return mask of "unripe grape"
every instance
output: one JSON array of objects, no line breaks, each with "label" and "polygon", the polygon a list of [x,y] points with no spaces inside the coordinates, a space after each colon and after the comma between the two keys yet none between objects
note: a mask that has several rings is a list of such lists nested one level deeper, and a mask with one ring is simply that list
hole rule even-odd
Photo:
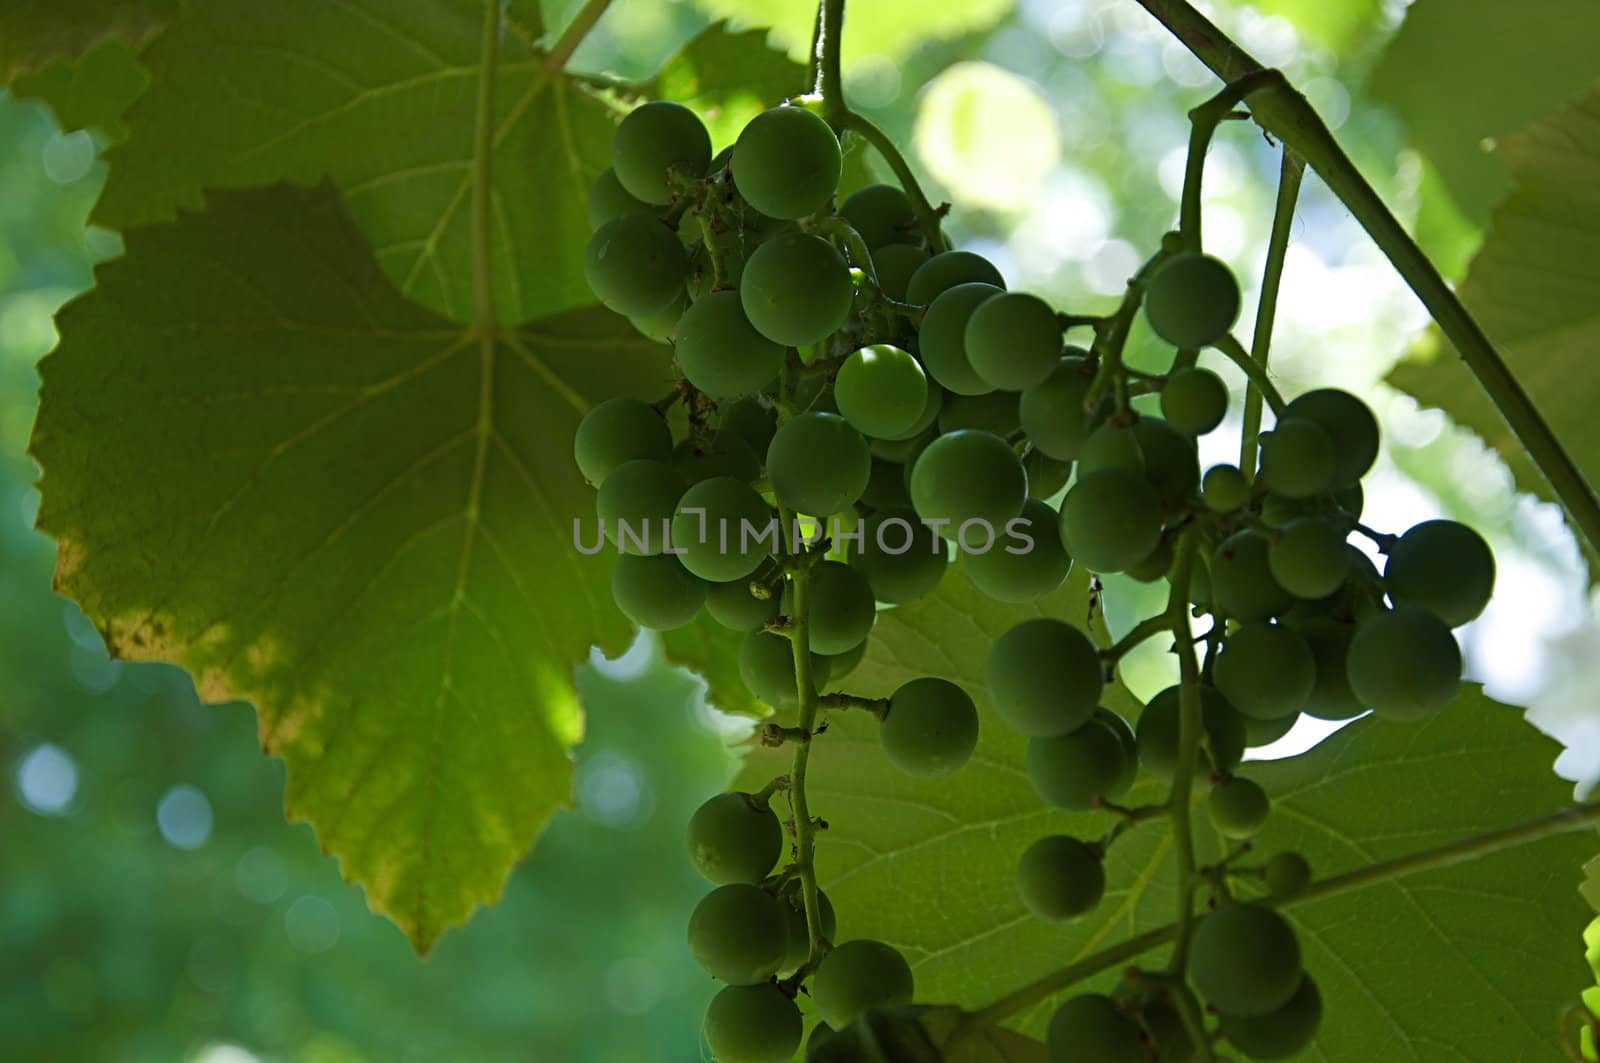
[{"label": "unripe grape", "polygon": [[1333,439],[1317,422],[1304,418],[1289,417],[1286,413],[1269,432],[1260,437],[1260,479],[1275,493],[1288,499],[1305,499],[1329,489],[1338,462]]},{"label": "unripe grape", "polygon": [[919,330],[919,350],[924,367],[931,377],[949,391],[963,395],[981,395],[994,389],[976,373],[968,357],[965,339],[967,324],[978,306],[1002,290],[997,286],[981,282],[969,282],[952,286],[938,294],[927,307]]},{"label": "unripe grape", "polygon": [[1112,787],[1111,792],[1120,794],[1125,793],[1131,786],[1137,774],[1138,766],[1138,755],[1136,734],[1133,728],[1124,717],[1112,710],[1102,706],[1096,708],[1092,717],[1108,727],[1117,738],[1123,752],[1123,771]]},{"label": "unripe grape", "polygon": [[[1163,783],[1171,783],[1178,762],[1181,716],[1180,687],[1175,685],[1163,690],[1150,700],[1137,722],[1136,737],[1139,760],[1150,774]],[[1210,686],[1200,685],[1199,690],[1203,728],[1211,753],[1201,748],[1195,764],[1195,783],[1210,775],[1233,770],[1242,759],[1245,741],[1242,718],[1221,693]],[[1213,763],[1212,755],[1217,757],[1221,763]]]},{"label": "unripe grape", "polygon": [[812,569],[809,602],[810,643],[813,651],[822,654],[839,654],[850,650],[867,638],[875,620],[875,598],[867,579],[857,570],[841,562],[826,560]]},{"label": "unripe grape", "polygon": [[688,843],[691,861],[702,876],[714,884],[740,883],[759,884],[772,870],[783,851],[783,830],[776,814],[764,804],[758,804],[750,793],[729,792],[715,795],[700,805],[690,818],[688,829]]},{"label": "unripe grape", "polygon": [[720,1063],[788,1063],[799,1048],[803,1032],[803,1020],[794,1000],[772,983],[746,986],[726,986],[712,999],[705,1018],[704,1032],[713,1055]]},{"label": "unripe grape", "polygon": [[1220,513],[1233,512],[1245,504],[1250,495],[1250,484],[1239,468],[1231,465],[1218,465],[1207,470],[1202,480],[1202,499],[1209,510]]},{"label": "unripe grape", "polygon": [[1384,587],[1395,604],[1419,606],[1435,614],[1450,627],[1460,626],[1479,616],[1486,606],[1494,589],[1495,563],[1489,546],[1476,531],[1455,521],[1431,519],[1413,526],[1390,547],[1384,573]]},{"label": "unripe grape", "polygon": [[1195,929],[1190,949],[1190,974],[1195,987],[1208,1002],[1219,1011],[1241,1016],[1263,1016],[1286,1004],[1297,990],[1303,976],[1300,948],[1292,928],[1282,916],[1267,906],[1251,903],[1231,903],[1202,918]]},{"label": "unripe grape", "polygon": [[759,390],[777,376],[782,367],[786,348],[760,334],[746,318],[738,292],[727,290],[706,295],[690,306],[678,323],[676,353],[685,378],[699,390],[714,397],[733,397]]},{"label": "unripe grape", "polygon": [[[809,927],[806,920],[803,897],[803,884],[800,878],[794,877],[787,880],[777,894],[784,911],[788,929],[787,936],[788,946],[784,961],[778,972],[780,977],[787,977],[806,962],[810,955]],[[837,923],[835,909],[824,891],[819,888],[817,892],[818,923],[821,937],[831,941],[837,933]]]},{"label": "unripe grape", "polygon": [[864,660],[870,640],[864,639],[851,649],[839,654],[823,655],[823,659],[827,662],[828,674],[827,683],[837,684],[851,674]]},{"label": "unripe grape", "polygon": [[1055,459],[1036,449],[1031,449],[1023,456],[1023,466],[1028,478],[1030,498],[1046,501],[1054,497],[1066,487],[1072,472],[1072,463]]},{"label": "unripe grape", "polygon": [[905,466],[874,456],[872,460],[869,480],[860,500],[862,504],[875,510],[910,508],[910,499]]},{"label": "unripe grape", "polygon": [[921,366],[909,352],[888,344],[878,344],[858,349],[851,353],[840,367],[834,383],[835,398],[842,416],[862,434],[890,439],[915,427],[928,403],[929,383]]},{"label": "unripe grape", "polygon": [[931,379],[927,381],[926,395],[923,406],[911,428],[892,437],[875,437],[870,440],[871,451],[877,456],[903,464],[909,464],[915,456],[932,438],[935,433],[933,427],[946,399],[946,392]]},{"label": "unripe grape", "polygon": [[1297,711],[1278,718],[1265,720],[1240,714],[1244,726],[1247,749],[1258,749],[1269,745],[1284,737],[1294,726],[1300,715]]},{"label": "unripe grape", "polygon": [[718,623],[732,630],[744,632],[757,631],[778,614],[779,598],[775,593],[766,598],[757,598],[750,592],[750,580],[739,580],[710,583],[707,588],[706,610]]},{"label": "unripe grape", "polygon": [[1424,720],[1445,707],[1455,696],[1461,678],[1461,652],[1447,624],[1429,611],[1413,606],[1400,606],[1390,612],[1381,613],[1364,621],[1357,629],[1350,645],[1347,666],[1351,691],[1378,715],[1395,720],[1408,722]]},{"label": "unripe grape", "polygon": [[775,973],[783,961],[787,944],[787,926],[780,902],[758,886],[744,883],[729,883],[718,887],[702,898],[691,915],[688,926],[688,944],[696,962],[711,976],[731,985],[750,985],[764,981]]},{"label": "unripe grape", "polygon": [[1079,477],[1107,468],[1119,468],[1140,474],[1155,492],[1165,512],[1175,514],[1184,511],[1200,482],[1200,471],[1195,443],[1160,418],[1146,416],[1131,425],[1108,423],[1097,428],[1086,439],[1078,455]]},{"label": "unripe grape", "polygon": [[883,943],[867,939],[858,939],[840,944],[824,957],[813,976],[811,987],[812,998],[823,1020],[836,1029],[846,1027],[868,1009],[897,1007],[911,1004],[914,991],[914,980],[908,963],[898,951]]},{"label": "unripe grape", "polygon": [[927,778],[937,778],[952,774],[967,762],[976,748],[979,726],[977,711],[970,697],[956,684],[940,678],[925,677],[909,681],[896,689],[879,729],[880,741],[887,757],[896,767],[910,775]]},{"label": "unripe grape", "polygon": [[596,497],[596,509],[608,540],[623,554],[660,554],[667,546],[667,531],[678,502],[687,488],[687,483],[671,466],[659,461],[633,460],[614,468],[601,485]]},{"label": "unripe grape", "polygon": [[819,237],[801,232],[778,233],[757,247],[746,264],[740,280],[739,293],[744,312],[755,329],[770,340],[785,346],[803,346],[819,342],[843,326],[853,305],[854,289],[847,265],[834,246]]},{"label": "unripe grape", "polygon": [[1237,1050],[1253,1060],[1284,1060],[1293,1058],[1310,1045],[1321,1024],[1323,1008],[1320,992],[1309,974],[1304,974],[1297,990],[1284,1005],[1264,1015],[1254,1016],[1240,1016],[1219,1012],[1218,1021],[1223,1033]]},{"label": "unripe grape", "polygon": [[589,410],[579,422],[574,439],[574,456],[580,471],[586,480],[597,485],[603,482],[616,467],[629,461],[641,459],[667,463],[672,451],[672,436],[666,421],[653,407],[636,399],[614,398],[600,403]]},{"label": "unripe grape", "polygon": [[982,302],[968,318],[963,336],[968,363],[976,374],[991,387],[1009,391],[1019,391],[1040,384],[1051,374],[1062,353],[1062,328],[1053,309],[1039,297],[1027,293],[1001,292]]},{"label": "unripe grape", "polygon": [[1175,556],[1171,538],[1164,535],[1158,542],[1155,548],[1144,558],[1127,569],[1126,573],[1130,578],[1147,583],[1151,583],[1168,575]]},{"label": "unripe grape", "polygon": [[1121,796],[1131,779],[1127,769],[1128,753],[1122,737],[1096,715],[1066,735],[1029,739],[1026,757],[1026,771],[1035,791],[1046,803],[1072,810],[1087,810],[1095,807],[1096,798],[1113,800]]},{"label": "unripe grape", "polygon": [[1037,918],[1053,921],[1069,919],[1092,910],[1105,894],[1105,874],[1100,851],[1075,838],[1063,834],[1040,838],[1026,850],[1019,861],[1016,878],[1018,891],[1026,908]]},{"label": "unripe grape", "polygon": [[1005,531],[986,552],[965,553],[962,558],[965,571],[975,587],[988,597],[997,601],[1014,604],[1032,601],[1054,592],[1066,579],[1072,562],[1061,543],[1058,513],[1044,502],[1030,498],[1025,502],[1022,514],[1007,524]]},{"label": "unripe grape", "polygon": [[1177,254],[1161,265],[1147,282],[1144,303],[1145,313],[1153,331],[1162,339],[1178,348],[1195,349],[1214,344],[1226,335],[1238,317],[1241,297],[1237,282],[1226,265],[1214,257],[1191,251]]},{"label": "unripe grape", "polygon": [[1120,572],[1144,559],[1155,549],[1163,533],[1160,501],[1140,474],[1123,468],[1106,468],[1082,476],[1067,494],[1061,505],[1060,528],[1062,543],[1070,556],[1096,573]]},{"label": "unripe grape", "polygon": [[774,520],[771,507],[750,485],[732,477],[723,476],[708,479],[689,487],[679,500],[670,528],[671,541],[684,567],[702,579],[717,582],[745,579],[753,573],[768,556],[769,549],[760,538],[770,530]]},{"label": "unripe grape", "polygon": [[869,250],[875,254],[882,248],[889,245],[910,246],[916,238],[916,216],[909,198],[899,187],[886,184],[874,184],[862,188],[848,196],[839,207],[839,212],[859,233]]},{"label": "unripe grape", "polygon": [[1160,407],[1164,418],[1179,431],[1195,436],[1206,434],[1220,425],[1226,413],[1228,401],[1227,388],[1221,377],[1209,370],[1191,367],[1177,370],[1167,380],[1160,393]]},{"label": "unripe grape", "polygon": [[1020,428],[1017,394],[1013,392],[995,391],[983,395],[969,396],[951,393],[946,397],[937,419],[940,432],[946,434],[965,429],[975,429],[989,432],[1002,438],[1008,437]]},{"label": "unripe grape", "polygon": [[881,292],[888,298],[905,302],[910,279],[921,266],[929,260],[929,254],[919,246],[906,243],[893,243],[875,248],[871,252],[874,269]]},{"label": "unripe grape", "polygon": [[1072,997],[1059,1007],[1049,1023],[1047,1039],[1051,1063],[1079,1063],[1086,1060],[1095,1063],[1148,1063],[1149,1058],[1138,1023],[1126,1015],[1109,996],[1091,993]]},{"label": "unripe grape", "polygon": [[1104,681],[1099,654],[1093,642],[1079,628],[1054,618],[1033,618],[1015,625],[994,642],[987,665],[987,686],[994,710],[1005,722],[1027,737],[1047,737],[1069,733],[1087,722],[1097,707]]},{"label": "unripe grape", "polygon": [[1326,388],[1304,393],[1289,403],[1278,419],[1304,418],[1316,423],[1331,437],[1336,457],[1334,471],[1328,490],[1339,491],[1355,486],[1373,465],[1379,449],[1379,431],[1376,419],[1370,409],[1357,397],[1341,390]]},{"label": "unripe grape", "polygon": [[1004,289],[1005,284],[998,270],[986,259],[972,252],[954,250],[942,252],[929,259],[912,276],[907,286],[906,301],[917,306],[927,306],[941,293],[960,284],[978,282]]},{"label": "unripe grape", "polygon": [[1083,406],[1094,375],[1081,348],[1067,348],[1067,356],[1060,358],[1051,372],[1043,381],[1022,392],[1019,408],[1021,426],[1034,446],[1045,455],[1061,461],[1074,461],[1095,424]]},{"label": "unripe grape", "polygon": [[660,208],[633,197],[619,182],[613,169],[608,167],[600,172],[591,186],[587,204],[587,216],[591,231],[598,229],[611,220],[626,215],[656,216]]},{"label": "unripe grape", "polygon": [[969,521],[985,522],[997,536],[1006,523],[1022,513],[1027,497],[1026,475],[1015,452],[998,436],[977,430],[962,430],[936,438],[917,458],[911,473],[910,491],[916,513],[925,521],[948,521],[948,529],[935,527],[946,538],[955,539],[962,524]]},{"label": "unripe grape", "polygon": [[886,509],[867,516],[862,522],[863,544],[851,554],[849,563],[865,575],[876,600],[892,604],[903,604],[926,595],[936,587],[949,564],[945,541],[908,509]]},{"label": "unripe grape", "polygon": [[[781,635],[764,631],[754,631],[747,635],[741,645],[739,657],[739,671],[742,682],[758,699],[776,708],[787,708],[798,704],[798,690],[792,642]],[[811,658],[814,687],[820,692],[830,678],[827,658],[813,652]]]},{"label": "unripe grape", "polygon": [[862,436],[841,417],[826,413],[803,413],[780,426],[767,451],[767,469],[772,488],[779,501],[797,513],[818,517],[826,517],[845,511],[860,497],[870,477],[871,455]]},{"label": "unripe grape", "polygon": [[1316,664],[1316,682],[1306,703],[1305,713],[1325,721],[1349,719],[1366,712],[1367,707],[1352,689],[1348,676],[1348,658],[1350,646],[1356,629],[1353,624],[1326,617],[1313,617],[1296,625],[1311,651]]},{"label": "unripe grape", "polygon": [[1269,544],[1262,534],[1252,529],[1244,529],[1223,540],[1214,550],[1211,568],[1212,597],[1216,607],[1224,615],[1242,621],[1264,620],[1288,608],[1293,599],[1273,578],[1268,561]]},{"label": "unripe grape", "polygon": [[659,630],[670,630],[683,626],[695,618],[706,599],[706,583],[686,570],[677,557],[670,555],[641,556],[625,554],[618,558],[612,574],[611,587],[613,598],[623,614],[641,627]]},{"label": "unripe grape", "polygon": [[1274,854],[1264,865],[1264,882],[1267,888],[1269,897],[1275,901],[1283,901],[1298,895],[1311,883],[1312,869],[1303,855],[1292,851],[1285,851]]},{"label": "unripe grape", "polygon": [[737,436],[758,454],[764,454],[777,429],[777,411],[771,407],[765,406],[756,398],[752,396],[724,402],[719,406],[718,413],[719,434],[729,434]]},{"label": "unripe grape", "polygon": [[735,187],[754,209],[774,219],[796,219],[819,212],[834,195],[841,175],[842,163],[839,141],[826,121],[812,112],[796,105],[771,108],[752,119],[740,134],[732,154],[731,166]]},{"label": "unripe grape", "polygon": [[1245,778],[1231,777],[1214,784],[1207,798],[1208,816],[1214,827],[1225,837],[1238,840],[1246,839],[1258,834],[1266,822],[1270,811],[1270,801],[1267,794],[1257,783]]},{"label": "unripe grape", "polygon": [[872,1008],[865,1011],[851,1024],[809,1048],[805,1063],[934,1063],[946,1057],[923,1020],[924,1013],[935,1012],[935,1022],[939,1019],[937,1006],[904,1006],[893,1008]]},{"label": "unripe grape", "polygon": [[1302,517],[1287,524],[1268,548],[1268,569],[1274,582],[1295,597],[1308,600],[1324,598],[1336,592],[1349,575],[1352,553],[1346,542],[1346,532],[1328,520],[1318,517]]},{"label": "unripe grape", "polygon": [[586,248],[583,267],[587,283],[601,302],[618,313],[630,316],[650,315],[668,308],[682,293],[688,273],[688,261],[682,245],[672,231],[651,216],[625,215],[605,224],[591,236]]},{"label": "unripe grape", "polygon": [[1316,664],[1310,648],[1303,637],[1289,626],[1251,621],[1227,636],[1213,669],[1215,685],[1241,714],[1261,720],[1274,720],[1296,713],[1305,706],[1316,681]]},{"label": "unripe grape", "polygon": [[674,171],[681,180],[695,180],[705,175],[711,159],[711,142],[704,125],[693,111],[679,104],[667,101],[652,101],[630,112],[618,126],[612,144],[613,169],[623,189],[643,203],[665,205],[672,201],[668,173]]},{"label": "unripe grape", "polygon": [[630,324],[642,335],[661,344],[670,344],[676,339],[678,326],[691,301],[687,292],[681,292],[666,308],[653,314],[633,316],[629,318]]}]

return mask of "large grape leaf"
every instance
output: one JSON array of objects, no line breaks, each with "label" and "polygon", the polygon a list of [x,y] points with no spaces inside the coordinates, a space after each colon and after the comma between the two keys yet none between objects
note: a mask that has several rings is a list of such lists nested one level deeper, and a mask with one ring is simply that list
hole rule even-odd
[{"label": "large grape leaf", "polygon": [[41,364],[44,392],[32,450],[44,471],[39,525],[58,541],[57,589],[77,600],[119,657],[177,661],[193,673],[206,700],[248,699],[257,705],[263,747],[287,761],[287,811],[310,824],[368,896],[425,950],[443,930],[498,895],[508,871],[569,792],[568,748],[582,733],[571,670],[594,642],[619,651],[630,632],[608,597],[609,563],[575,553],[573,517],[592,512],[592,496],[568,458],[575,421],[591,401],[621,393],[654,398],[669,386],[664,348],[639,338],[624,321],[600,310],[572,312],[506,330],[493,343],[406,300],[388,283],[333,190],[275,189],[211,194],[206,211],[127,232],[127,255],[98,269],[98,287],[61,313],[62,345]]},{"label": "large grape leaf", "polygon": [[676,100],[696,110],[707,123],[717,150],[733,141],[746,122],[764,108],[809,89],[808,67],[767,46],[763,34],[757,31],[736,32],[719,22],[698,35],[660,69],[644,89],[654,96]]},{"label": "large grape leaf", "polygon": [[77,59],[59,61],[17,79],[9,90],[20,98],[37,98],[47,102],[63,130],[100,129],[114,142],[127,135],[121,116],[146,87],[148,80],[133,50],[124,41],[112,38],[101,43]]},{"label": "large grape leaf", "polygon": [[1600,49],[1600,5],[1590,0],[1543,0],[1539,3],[1507,3],[1502,0],[1416,0],[1373,72],[1368,88],[1373,96],[1389,104],[1406,123],[1411,143],[1427,156],[1464,215],[1481,226],[1511,186],[1504,159],[1485,149],[1485,142],[1511,134],[1591,87],[1596,75],[1594,56]]},{"label": "large grape leaf", "polygon": [[[1109,895],[1095,914],[1063,926],[1029,918],[1015,893],[1011,874],[1024,847],[1054,831],[1098,835],[1108,818],[1054,811],[1037,799],[1023,773],[1024,742],[995,719],[981,693],[983,661],[994,637],[1025,614],[984,601],[957,572],[933,596],[881,618],[867,659],[848,685],[853,692],[880,696],[916,674],[952,677],[979,696],[983,733],[975,760],[951,778],[927,783],[896,774],[884,759],[866,713],[840,713],[812,747],[811,809],[829,823],[818,843],[819,878],[838,910],[840,938],[877,937],[902,948],[914,966],[920,999],[976,1007],[1137,932],[1168,924],[1175,908],[1169,834],[1145,824],[1115,844],[1108,859]],[[1454,1061],[1554,1060],[1554,1017],[1586,983],[1579,935],[1589,915],[1578,892],[1579,866],[1594,846],[1583,836],[1571,836],[1296,909],[1313,972],[1325,992],[1329,1021],[1311,1058]],[[1246,769],[1276,794],[1276,810],[1260,849],[1291,845],[1306,853],[1320,873],[1329,874],[1549,811],[1572,796],[1549,768],[1558,748],[1511,711],[1469,688],[1433,723],[1412,728],[1362,720],[1300,758]],[[783,750],[752,752],[741,781],[755,787],[785,769]],[[1081,621],[1082,583],[1046,603],[1045,611]],[[1019,1029],[1038,1036],[1049,1013],[1046,1005],[1017,1017]],[[1143,776],[1129,802],[1159,799],[1157,786]],[[1198,836],[1203,860],[1219,850],[1206,828]],[[1116,981],[1115,969],[1088,983],[1102,990]]]},{"label": "large grape leaf", "polygon": [[7,0],[0,8],[0,86],[8,85],[18,76],[42,69],[58,61],[72,61],[101,42],[117,38],[135,45],[147,39],[177,12],[178,0]]},{"label": "large grape leaf", "polygon": [[[1516,182],[1516,189],[1495,212],[1489,235],[1471,265],[1459,294],[1590,481],[1600,481],[1600,436],[1593,431],[1593,412],[1600,382],[1594,372],[1594,351],[1600,347],[1600,260],[1593,252],[1593,233],[1600,229],[1600,93],[1598,89],[1503,143],[1503,151]],[[1479,433],[1509,464],[1521,487],[1553,500],[1551,490],[1468,368],[1437,336],[1392,371],[1390,382]]]},{"label": "large grape leaf", "polygon": [[[993,27],[1013,6],[1013,0],[946,0],[937,4],[912,0],[877,0],[848,6],[841,51],[847,67],[857,57],[872,55],[901,59],[928,41],[951,38]],[[774,41],[794,59],[803,60],[809,52],[818,6],[814,0],[696,0],[696,5],[714,18],[730,20],[735,26],[769,27]]]}]

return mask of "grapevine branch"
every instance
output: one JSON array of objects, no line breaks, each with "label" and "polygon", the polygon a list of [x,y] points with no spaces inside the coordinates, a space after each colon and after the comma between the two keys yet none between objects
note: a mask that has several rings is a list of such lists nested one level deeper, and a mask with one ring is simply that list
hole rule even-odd
[{"label": "grapevine branch", "polygon": [[[1275,321],[1276,307],[1295,208],[1304,172],[1304,161],[1286,146],[1283,151],[1274,217],[1269,239],[1250,353],[1252,361],[1264,378],[1268,365],[1270,341]],[[1239,467],[1247,478],[1253,477],[1262,417],[1262,392],[1252,378],[1245,396]]]}]

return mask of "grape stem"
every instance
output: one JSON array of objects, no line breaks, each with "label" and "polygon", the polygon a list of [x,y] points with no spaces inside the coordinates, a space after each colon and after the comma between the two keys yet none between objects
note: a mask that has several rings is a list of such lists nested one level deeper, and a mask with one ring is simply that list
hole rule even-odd
[{"label": "grape stem", "polygon": [[1169,799],[1178,874],[1177,944],[1168,970],[1180,981],[1185,973],[1197,877],[1191,818],[1193,777],[1200,750],[1203,729],[1199,685],[1199,670],[1192,643],[1189,616],[1189,587],[1198,545],[1198,529],[1192,525],[1183,531],[1175,553],[1170,596],[1164,619],[1173,632],[1180,667],[1178,755],[1174,769]]},{"label": "grape stem", "polygon": [[[610,6],[611,0],[587,0],[547,53],[545,63],[547,69],[553,73],[562,70],[573,54]],[[498,0],[487,0],[487,4],[497,9],[503,6]]]},{"label": "grape stem", "polygon": [[1251,92],[1265,71],[1258,71],[1229,82],[1214,97],[1190,111],[1191,128],[1184,182],[1180,199],[1180,239],[1185,250],[1199,253],[1202,249],[1201,230],[1203,173],[1206,155],[1218,125],[1223,121],[1241,117],[1234,112],[1234,107]]},{"label": "grape stem", "polygon": [[[1276,416],[1281,415],[1286,404],[1277,388],[1268,375],[1264,363],[1252,357],[1235,337],[1229,334],[1217,341],[1215,348],[1241,369],[1248,379],[1252,389],[1260,394]],[[1245,471],[1247,467],[1241,465],[1241,471]],[[1259,434],[1259,420],[1256,428]]]},{"label": "grape stem", "polygon": [[816,67],[815,91],[822,101],[824,116],[837,134],[842,134],[845,128],[849,111],[842,87],[841,64],[842,31],[845,4],[844,0],[823,0],[819,7],[813,53]]},{"label": "grape stem", "polygon": [[[1265,377],[1269,359],[1269,351],[1282,275],[1296,205],[1304,171],[1304,161],[1287,146],[1283,149],[1274,217],[1269,238],[1251,347],[1251,359]],[[1262,417],[1262,392],[1252,378],[1247,385],[1244,405],[1239,468],[1248,480],[1253,479]]]},{"label": "grape stem", "polygon": [[819,707],[825,709],[858,709],[868,711],[880,721],[887,717],[890,705],[890,698],[871,698],[842,693],[830,693],[819,698]]},{"label": "grape stem", "polygon": [[1366,230],[1455,347],[1548,482],[1573,523],[1592,548],[1600,551],[1600,499],[1479,325],[1413,239],[1358,170],[1304,96],[1277,71],[1266,69],[1185,0],[1136,0],[1224,82],[1252,78],[1246,100],[1257,123],[1305,161]]}]

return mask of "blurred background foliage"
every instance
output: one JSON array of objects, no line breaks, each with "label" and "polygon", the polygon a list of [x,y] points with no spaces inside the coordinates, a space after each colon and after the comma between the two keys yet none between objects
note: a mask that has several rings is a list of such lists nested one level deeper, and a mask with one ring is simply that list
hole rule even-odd
[{"label": "blurred background foliage", "polygon": [[[579,678],[590,726],[579,751],[575,810],[561,815],[511,879],[504,900],[418,962],[395,926],[371,915],[305,826],[284,824],[281,765],[260,755],[248,706],[201,707],[186,676],[168,667],[114,663],[79,611],[50,593],[51,545],[32,530],[35,468],[24,454],[37,396],[34,363],[55,343],[51,314],[91,282],[90,263],[118,253],[118,237],[83,225],[104,174],[97,153],[116,129],[66,133],[43,106],[0,95],[0,692],[0,1033],[4,1058],[76,1061],[640,1060],[699,1059],[697,1021],[712,986],[689,963],[681,928],[701,888],[682,854],[682,826],[694,805],[729,779],[742,726],[707,707],[699,681],[665,667],[648,639],[617,661],[593,660]],[[990,254],[1011,281],[1075,310],[1104,310],[1175,217],[1189,109],[1210,91],[1212,78],[1129,0],[878,0],[854,6],[845,44],[847,94],[905,144],[936,195],[956,203],[949,227],[958,242]],[[1426,318],[1346,213],[1313,178],[1299,207],[1274,346],[1274,368],[1287,392],[1331,381],[1369,396],[1384,418],[1390,449],[1369,483],[1369,522],[1388,528],[1447,513],[1484,529],[1502,561],[1496,603],[1465,634],[1471,674],[1568,744],[1561,772],[1578,781],[1600,774],[1600,717],[1580,710],[1596,679],[1595,629],[1582,562],[1556,511],[1515,493],[1507,470],[1474,439],[1380,383]],[[1406,11],[1396,0],[1218,0],[1215,16],[1264,62],[1284,67],[1448,274],[1459,277],[1483,233],[1483,163],[1436,157],[1395,115],[1428,121],[1408,66],[1384,54]],[[774,47],[803,58],[815,11],[813,0],[619,0],[575,57],[574,68],[644,79],[714,17],[770,28]],[[1227,128],[1207,168],[1207,242],[1246,278],[1259,277],[1278,155],[1243,122]],[[1549,80],[1480,119],[1506,122],[1556,90],[1571,70],[1556,63]],[[1149,591],[1119,582],[1109,597],[1114,624],[1150,609]],[[1164,664],[1153,654],[1132,662],[1131,685],[1145,694],[1166,682]],[[580,0],[545,0],[546,25],[561,28]],[[92,61],[120,64],[129,97],[138,91],[137,70],[109,52]],[[1302,748],[1320,735],[1299,731],[1279,751]],[[1228,460],[1224,432],[1203,459]]]}]

